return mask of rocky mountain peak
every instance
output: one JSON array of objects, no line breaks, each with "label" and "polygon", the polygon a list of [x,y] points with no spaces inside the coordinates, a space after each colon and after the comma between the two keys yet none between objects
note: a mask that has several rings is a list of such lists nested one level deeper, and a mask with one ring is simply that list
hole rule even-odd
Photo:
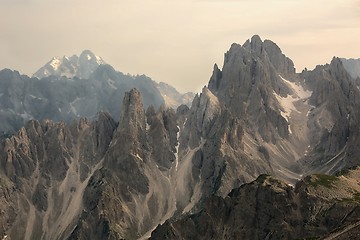
[{"label": "rocky mountain peak", "polygon": [[246,40],[242,47],[243,48],[247,51],[256,56],[261,56],[261,55],[263,52],[263,42],[260,37],[259,35],[255,35],[251,37],[251,39]]},{"label": "rocky mountain peak", "polygon": [[270,60],[270,61],[277,71],[286,77],[292,77],[295,73],[295,69],[293,61],[289,58],[284,55],[281,50],[276,43],[273,42],[269,40],[265,40],[263,44],[265,50]]},{"label": "rocky mountain peak", "polygon": [[81,56],[74,55],[70,57],[65,56],[62,58],[58,57],[54,57],[34,74],[33,73],[33,77],[36,77],[40,79],[46,77],[53,75],[54,76],[60,76],[58,77],[64,76],[69,78],[76,77],[84,79],[87,79],[97,68],[99,66],[106,63],[101,57],[97,56],[89,50],[85,50],[79,55]]},{"label": "rocky mountain peak", "polygon": [[267,57],[278,72],[285,76],[290,76],[295,74],[295,69],[292,60],[285,56],[280,49],[277,44],[270,40],[266,40],[262,41],[258,35],[254,35],[251,39],[246,41],[243,46],[244,50],[245,49],[253,55],[263,59]]},{"label": "rocky mountain peak", "polygon": [[173,221],[167,221],[152,233],[151,239],[312,239],[316,238],[327,239],[352,239],[359,234],[359,218],[360,214],[358,210],[359,204],[357,197],[358,185],[351,182],[358,178],[355,174],[355,170],[345,177],[340,178],[320,174],[311,176],[311,180],[299,183],[303,186],[293,188],[280,180],[264,174],[260,176],[254,181],[235,189],[224,198],[213,196],[205,203],[202,211]]},{"label": "rocky mountain peak", "polygon": [[85,50],[80,54],[78,64],[78,70],[77,77],[82,78],[88,78],[93,72],[93,71],[97,69],[97,67],[103,64],[106,64],[102,59],[101,57],[97,56],[89,50]]},{"label": "rocky mountain peak", "polygon": [[215,93],[219,87],[220,81],[222,77],[222,72],[219,68],[217,64],[214,64],[212,76],[211,76],[208,87],[214,91]]},{"label": "rocky mountain peak", "polygon": [[79,57],[80,61],[82,60],[95,61],[99,63],[99,64],[103,64],[104,62],[101,57],[95,55],[92,51],[88,50],[83,50]]},{"label": "rocky mountain peak", "polygon": [[197,94],[195,97],[191,107],[190,113],[189,113],[187,122],[188,126],[187,127],[191,130],[183,134],[187,135],[189,136],[185,138],[188,140],[191,147],[195,147],[203,136],[204,138],[208,133],[211,127],[213,119],[219,114],[221,110],[221,106],[219,101],[217,97],[210,91],[208,87],[204,87],[201,94]]},{"label": "rocky mountain peak", "polygon": [[125,93],[123,100],[123,104],[121,110],[119,126],[117,131],[123,134],[127,134],[129,138],[136,139],[144,138],[143,134],[145,134],[146,129],[145,116],[145,112],[140,91],[135,88]]},{"label": "rocky mountain peak", "polygon": [[144,119],[145,114],[144,113],[144,108],[143,103],[141,97],[140,91],[135,88],[134,88],[127,92],[126,91],[123,101],[121,116],[121,124],[123,124],[124,120],[136,121],[137,123],[139,119],[142,123]]},{"label": "rocky mountain peak", "polygon": [[260,56],[262,54],[263,50],[263,43],[259,35],[254,35],[251,39],[250,44],[251,48],[251,52],[257,54],[255,55]]},{"label": "rocky mountain peak", "polygon": [[345,67],[344,69],[344,65],[341,59],[337,57],[333,57],[332,61],[330,63],[330,72],[333,72],[339,74],[341,75],[337,77],[340,79],[348,79],[350,80],[348,71],[346,71]]}]

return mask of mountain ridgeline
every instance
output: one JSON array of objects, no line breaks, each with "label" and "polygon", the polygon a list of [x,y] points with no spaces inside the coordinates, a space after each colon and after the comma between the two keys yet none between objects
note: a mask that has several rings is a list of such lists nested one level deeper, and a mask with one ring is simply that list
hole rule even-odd
[{"label": "mountain ridgeline", "polygon": [[[225,55],[222,70],[215,64],[209,83],[194,98],[190,108],[183,104],[175,110],[160,104],[148,104],[147,89],[132,89],[103,103],[99,108],[113,106],[113,115],[105,112],[93,113],[94,121],[83,118],[68,123],[49,120],[31,120],[14,135],[2,142],[0,148],[1,178],[0,236],[15,239],[147,239],[284,239],[345,236],[359,227],[359,188],[356,182],[360,173],[357,167],[332,177],[324,174],[331,174],[360,164],[360,93],[357,83],[350,75],[339,58],[333,58],[330,64],[318,66],[313,70],[296,73],[293,62],[283,54],[278,46],[270,40],[263,41],[256,35],[242,45],[233,44]],[[109,65],[101,65],[85,80],[111,87],[114,71],[108,71]],[[66,112],[74,107],[76,112],[87,108],[75,108],[74,99],[80,99],[85,86],[79,86],[79,92],[74,92]],[[55,77],[52,82],[74,82],[81,84],[86,81]],[[12,76],[25,77],[7,70],[2,72]],[[95,103],[85,100],[92,111]],[[35,81],[45,81],[52,76]],[[72,89],[59,96],[76,90]],[[28,78],[28,82],[36,80]]]},{"label": "mountain ridgeline", "polygon": [[86,49],[78,56],[74,55],[70,57],[64,56],[63,58],[55,57],[36,72],[31,78],[16,71],[5,69],[0,71],[0,116],[2,120],[0,124],[0,135],[10,135],[17,131],[28,121],[32,119],[40,120],[49,119],[56,121],[64,120],[68,123],[83,116],[93,120],[99,111],[105,111],[118,121],[120,112],[119,99],[123,98],[125,92],[137,87],[141,93],[146,107],[151,105],[158,109],[162,104],[175,108],[182,104],[190,104],[194,95],[193,93],[181,94],[174,88],[164,83],[157,83],[145,75],[134,76],[116,71],[112,66],[106,64],[104,60]]}]

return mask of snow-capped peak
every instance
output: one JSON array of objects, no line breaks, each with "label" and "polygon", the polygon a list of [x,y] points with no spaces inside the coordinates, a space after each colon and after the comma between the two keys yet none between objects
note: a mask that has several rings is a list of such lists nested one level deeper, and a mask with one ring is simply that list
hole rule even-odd
[{"label": "snow-capped peak", "polygon": [[40,79],[51,75],[58,76],[64,76],[70,78],[76,77],[86,79],[96,70],[98,66],[102,64],[106,64],[104,60],[101,57],[97,56],[89,50],[85,50],[79,55],[81,56],[74,55],[70,57],[65,56],[62,58],[54,57],[34,74],[33,77],[36,77]]}]

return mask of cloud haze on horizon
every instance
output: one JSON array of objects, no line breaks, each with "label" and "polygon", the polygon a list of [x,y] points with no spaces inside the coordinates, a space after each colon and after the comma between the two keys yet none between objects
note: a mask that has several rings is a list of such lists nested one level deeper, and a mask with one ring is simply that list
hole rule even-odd
[{"label": "cloud haze on horizon", "polygon": [[132,74],[145,74],[157,81],[167,82],[181,91],[197,91],[208,82],[215,62],[222,66],[224,54],[233,42],[242,44],[254,34],[259,34],[262,39],[269,39],[277,43],[284,53],[294,61],[297,71],[301,71],[304,67],[311,69],[317,64],[326,64],[335,56],[351,58],[360,58],[360,0],[335,0],[331,1],[319,0],[305,0],[301,1],[289,0],[237,0],[185,0],[181,1],[165,0],[139,1],[109,0],[104,1],[96,0],[0,0],[0,68],[9,68],[31,75],[54,56],[80,54],[82,50],[89,49],[120,71]]}]

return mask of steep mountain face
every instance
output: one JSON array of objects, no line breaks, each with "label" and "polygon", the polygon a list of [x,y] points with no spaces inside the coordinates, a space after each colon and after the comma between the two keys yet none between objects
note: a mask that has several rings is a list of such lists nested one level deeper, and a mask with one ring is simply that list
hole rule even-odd
[{"label": "steep mountain face", "polygon": [[341,58],[341,60],[345,69],[347,70],[353,79],[355,79],[360,78],[360,59],[351,59]]},{"label": "steep mountain face", "polygon": [[7,223],[0,234],[7,235],[12,239],[56,239],[60,238],[81,239],[95,238],[100,239],[131,239],[150,234],[152,229],[172,216],[177,210],[181,212],[182,208],[178,207],[177,198],[183,205],[192,204],[182,199],[183,191],[188,192],[186,175],[191,167],[190,159],[180,163],[178,157],[178,129],[177,119],[183,119],[188,110],[185,104],[178,114],[172,109],[161,107],[156,112],[153,106],[145,112],[139,90],[134,89],[125,93],[119,125],[107,113],[100,113],[96,121],[91,123],[84,119],[69,125],[63,122],[55,123],[49,120],[41,122],[31,121],[15,135],[4,141],[0,149],[1,163],[1,187],[5,188],[3,209],[6,214],[1,216],[1,220]]},{"label": "steep mountain face", "polygon": [[1,180],[6,206],[11,203],[9,210],[4,210],[7,224],[3,225],[1,236],[9,235],[11,239],[49,239],[62,238],[70,233],[73,229],[83,208],[83,193],[93,172],[102,165],[104,155],[109,145],[113,132],[116,127],[114,120],[107,113],[99,113],[97,120],[90,124],[85,118],[69,126],[62,122],[57,123],[47,120],[41,123],[35,120],[31,121],[15,135],[3,142],[0,149],[1,163]]},{"label": "steep mountain face", "polygon": [[75,239],[87,239],[92,238],[105,239],[132,239],[137,238],[153,228],[155,222],[161,222],[173,215],[176,209],[176,199],[174,186],[175,178],[173,172],[175,167],[176,135],[177,130],[176,123],[176,116],[174,111],[161,109],[156,113],[149,109],[146,123],[146,115],[138,91],[133,90],[125,95],[123,104],[120,124],[114,133],[114,137],[104,160],[104,167],[95,173],[85,192],[85,208],[80,221],[70,238]]},{"label": "steep mountain face", "polygon": [[316,126],[321,129],[312,135],[313,136],[308,154],[302,158],[300,162],[305,165],[305,172],[309,173],[314,172],[319,172],[332,174],[341,169],[353,166],[359,165],[359,161],[358,157],[360,153],[358,146],[360,142],[360,111],[360,93],[355,84],[348,73],[344,68],[340,59],[334,58],[330,64],[323,66],[319,66],[310,72],[304,72],[300,75],[305,78],[307,83],[313,87],[314,91],[309,101],[314,107],[309,113],[310,119],[308,126]]},{"label": "steep mountain face", "polygon": [[[276,44],[268,40],[262,41],[257,35],[242,46],[234,43],[225,55],[224,65],[221,71],[216,64],[208,88],[221,107],[212,123],[219,121],[217,132],[225,126],[226,119],[234,118],[233,123],[238,123],[224,130],[225,139],[217,146],[223,155],[214,162],[219,163],[219,159],[224,158],[222,165],[224,171],[219,176],[226,186],[236,187],[235,178],[247,182],[262,173],[267,172],[291,182],[306,174],[313,172],[320,172],[333,173],[340,169],[359,164],[357,157],[359,153],[355,146],[359,144],[359,120],[360,98],[359,91],[338,58],[334,58],[330,64],[323,66],[319,66],[313,71],[296,74],[291,60],[282,54]],[[198,135],[196,140],[214,138],[202,130]],[[225,196],[231,189],[221,192],[222,187],[220,183],[218,194]],[[196,119],[188,122],[189,124],[200,120],[204,115],[199,114]],[[193,106],[191,110],[197,113],[202,112]],[[202,127],[207,126],[207,122],[203,122]]]},{"label": "steep mountain face", "polygon": [[[360,94],[356,86],[338,58],[334,58],[330,64],[318,67],[313,71],[296,74],[291,60],[284,56],[275,44],[265,39],[263,43],[257,35],[242,46],[234,43],[225,55],[224,65],[221,71],[216,64],[209,84],[200,95],[195,98],[183,130],[180,135],[179,152],[182,156],[182,151],[197,150],[192,157],[192,172],[189,176],[191,189],[194,189],[187,199],[195,200],[193,211],[197,211],[205,198],[213,194],[225,197],[232,189],[252,180],[262,173],[270,173],[293,184],[305,174],[320,172],[332,174],[341,169],[358,165],[359,127]],[[197,237],[204,233],[198,231]]]},{"label": "steep mountain face", "polygon": [[358,89],[360,90],[360,59],[349,59],[341,58],[341,62],[342,62],[344,67],[348,72],[353,79],[354,79]]},{"label": "steep mountain face", "polygon": [[65,120],[67,122],[83,117],[93,119],[99,111],[107,111],[116,119],[119,115],[119,102],[123,97],[125,92],[135,87],[141,91],[146,107],[151,105],[158,107],[165,103],[157,87],[156,83],[146,76],[129,76],[116,71],[110,65],[101,65],[93,72],[89,78],[85,80],[76,78],[70,79],[63,77],[52,76],[40,79],[28,77],[7,69],[0,71],[0,115],[2,120],[0,124],[0,132],[11,133],[16,131],[30,119],[35,119],[40,120],[47,119],[51,119],[55,121]]},{"label": "steep mountain face", "polygon": [[102,58],[96,55],[89,50],[85,50],[79,55],[81,56],[74,55],[70,57],[65,56],[62,58],[54,57],[34,74],[33,73],[33,77],[36,77],[40,79],[45,77],[54,76],[59,76],[59,77],[63,76],[69,78],[77,77],[78,78],[85,79],[89,78],[92,73],[96,70],[98,66],[106,64]]},{"label": "steep mountain face", "polygon": [[[255,181],[235,189],[224,198],[214,196],[208,199],[202,211],[185,217],[179,220],[167,221],[152,233],[151,239],[308,239],[328,237],[332,239],[349,239],[357,235],[348,235],[352,232],[360,232],[359,187],[356,183],[360,175],[359,169],[354,169],[345,175],[339,176],[316,175],[310,176],[299,182],[294,188],[275,178],[263,174]],[[344,238],[347,234],[350,238]]]},{"label": "steep mountain face", "polygon": [[183,130],[180,135],[179,155],[184,156],[187,152],[196,151],[192,157],[193,166],[192,170],[191,185],[194,190],[188,197],[196,202],[211,194],[226,196],[232,189],[252,180],[262,173],[270,173],[290,181],[300,178],[301,170],[296,162],[305,154],[311,139],[307,113],[311,107],[308,101],[312,93],[304,81],[296,74],[291,60],[284,56],[276,45],[268,40],[263,42],[257,35],[243,45],[233,44],[230,49],[225,55],[224,65],[221,71],[216,64],[208,86],[204,88],[202,94],[195,97]]}]

